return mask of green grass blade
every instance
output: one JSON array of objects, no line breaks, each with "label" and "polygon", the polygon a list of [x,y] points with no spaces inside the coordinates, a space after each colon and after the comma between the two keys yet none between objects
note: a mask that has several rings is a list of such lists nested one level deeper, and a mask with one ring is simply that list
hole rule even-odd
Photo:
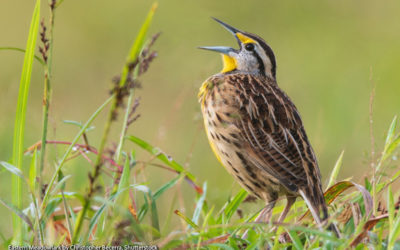
[{"label": "green grass blade", "polygon": [[396,115],[393,119],[388,131],[385,142],[385,147],[384,151],[386,151],[387,148],[392,141],[394,136],[394,134],[397,124],[397,117]]},{"label": "green grass blade", "polygon": [[[396,115],[393,119],[388,131],[385,142],[384,149],[382,153],[382,155],[378,163],[375,171],[378,172],[382,166],[384,161],[387,157],[387,152],[392,142],[395,135],[394,134],[396,129],[397,123],[397,117]],[[374,192],[376,191],[374,190],[373,190]]]},{"label": "green grass blade", "polygon": [[394,222],[395,216],[395,210],[394,199],[391,185],[389,185],[387,193],[387,206],[388,210],[389,228],[388,247],[387,249],[391,250],[394,249],[394,245],[396,240],[392,238],[393,234],[395,231],[395,226]]},{"label": "green grass blade", "polygon": [[123,69],[120,80],[119,85],[123,87],[126,83],[126,81],[128,76],[129,68],[130,63],[134,62],[139,54],[140,51],[145,41],[147,32],[149,28],[155,12],[157,8],[158,4],[154,3],[151,8],[134,42],[131,48],[127,58],[126,63]]},{"label": "green grass blade", "polygon": [[228,222],[230,218],[231,218],[236,211],[239,206],[244,200],[246,198],[248,194],[246,190],[242,189],[237,193],[237,194],[227,206],[224,212]]},{"label": "green grass blade", "polygon": [[203,185],[203,193],[198,200],[196,204],[196,207],[193,216],[192,221],[197,224],[199,223],[199,220],[201,212],[203,208],[204,203],[207,191],[207,183],[206,181]]},{"label": "green grass blade", "polygon": [[[30,25],[29,33],[27,41],[25,54],[21,77],[20,82],[15,121],[14,132],[13,145],[12,164],[16,166],[18,169],[22,169],[22,163],[24,147],[25,122],[28,96],[35,50],[40,18],[40,0],[37,0],[36,3]],[[22,186],[20,178],[13,176],[12,181],[12,193],[13,203],[18,209],[22,209]],[[13,244],[22,245],[23,238],[23,230],[21,218],[13,214]]]},{"label": "green grass blade", "polygon": [[37,174],[37,148],[35,148],[33,153],[30,165],[29,178],[29,184],[31,188],[32,192],[34,192],[36,188]]},{"label": "green grass blade", "polygon": [[394,249],[394,247],[397,239],[398,240],[400,236],[400,215],[398,212],[397,217],[397,218],[389,234],[388,250],[389,249]]},{"label": "green grass blade", "polygon": [[52,195],[55,195],[56,194],[58,190],[62,190],[63,191],[65,187],[65,183],[68,179],[72,177],[72,175],[68,175],[66,176],[62,176],[62,177],[60,176],[59,180],[58,180],[56,185],[51,192]]},{"label": "green grass blade", "polygon": [[154,193],[153,198],[156,200],[166,191],[176,185],[176,184],[183,176],[181,175],[179,175],[173,179],[165,184],[161,187]]},{"label": "green grass blade", "polygon": [[297,232],[293,231],[288,231],[288,233],[293,243],[293,247],[294,245],[295,249],[300,250],[304,249],[304,247],[298,235],[297,236]]},{"label": "green grass blade", "polygon": [[[130,49],[130,51],[126,60],[126,63],[123,68],[119,84],[121,86],[125,85],[128,76],[129,68],[130,64],[136,60],[139,54],[142,49],[146,39],[147,39],[147,33],[154,15],[156,9],[158,4],[154,3],[151,8],[135,40]],[[130,108],[133,98],[134,93],[134,89],[130,89],[127,105],[121,132],[119,142],[117,147],[115,159],[118,165],[120,162],[120,158],[122,151],[123,146],[125,137],[127,131],[126,127],[129,117]],[[134,74],[133,78],[136,79],[137,75],[137,70]]]},{"label": "green grass blade", "polygon": [[130,185],[130,186],[123,188],[110,196],[107,200],[102,200],[103,204],[101,206],[91,218],[89,224],[89,229],[85,238],[87,243],[89,240],[90,235],[97,224],[100,217],[108,206],[110,206],[114,205],[113,201],[120,195],[124,192],[128,190],[130,188],[135,188],[140,187],[140,185],[136,186],[137,185]]},{"label": "green grass blade", "polygon": [[298,231],[311,234],[311,235],[318,236],[324,239],[324,240],[328,240],[334,243],[338,244],[342,243],[342,240],[337,238],[334,236],[333,236],[332,232],[324,231],[314,228],[301,226],[288,226],[287,228],[291,231]]},{"label": "green grass blade", "polygon": [[147,213],[148,211],[149,205],[148,201],[147,196],[144,196],[144,203],[139,210],[137,214],[138,221],[141,222],[142,222],[142,221],[144,217]]},{"label": "green grass blade", "polygon": [[344,152],[343,150],[337,160],[335,165],[332,171],[327,187],[328,188],[334,184],[337,178],[339,172],[342,165],[343,158]]},{"label": "green grass blade", "polygon": [[129,158],[127,156],[126,158],[123,171],[119,182],[118,188],[118,192],[120,192],[125,188],[129,186],[130,168],[129,162]]},{"label": "green grass blade", "polygon": [[10,210],[17,216],[25,222],[26,222],[29,227],[33,230],[33,224],[27,215],[26,215],[19,209],[13,205],[8,203],[2,199],[0,197],[0,203],[4,205],[4,206]]},{"label": "green grass blade", "polygon": [[391,231],[393,228],[394,218],[395,208],[394,203],[394,199],[391,186],[388,187],[387,198],[387,203],[389,218],[389,227]]},{"label": "green grass blade", "polygon": [[48,218],[51,216],[62,201],[62,197],[58,197],[50,199],[45,209],[44,210],[43,214],[41,218],[41,223],[43,228],[45,228]]},{"label": "green grass blade", "polygon": [[384,152],[384,155],[382,156],[383,160],[385,160],[392,155],[395,150],[396,150],[400,143],[400,135],[397,135],[395,139],[389,144],[387,148]]},{"label": "green grass blade", "polygon": [[218,243],[213,243],[206,246],[214,246],[218,249],[231,250],[235,250],[234,248],[226,244]]},{"label": "green grass blade", "polygon": [[[150,205],[151,209],[151,223],[153,228],[157,230],[158,234],[160,232],[159,219],[156,203],[156,201],[153,196],[149,193],[150,202],[152,203]],[[157,235],[156,237],[153,233],[153,239],[157,239],[159,236]]]},{"label": "green grass blade", "polygon": [[173,169],[180,173],[184,173],[188,178],[194,182],[195,180],[195,176],[190,173],[182,166],[168,156],[158,148],[151,145],[145,141],[137,137],[133,136],[128,136],[127,139],[131,141],[147,151],[169,166]]},{"label": "green grass blade", "polygon": [[25,180],[25,176],[23,175],[22,171],[13,165],[7,162],[1,161],[0,164],[1,165],[8,171],[15,175],[15,176],[21,178],[19,179]]},{"label": "green grass blade", "polygon": [[[0,50],[10,50],[17,51],[25,53],[26,51],[25,49],[14,47],[0,47]],[[40,56],[34,55],[34,59],[36,59],[42,66],[46,66],[45,65],[44,61],[39,57]]]},{"label": "green grass blade", "polygon": [[[120,175],[119,184],[118,182],[117,192],[121,193],[122,191],[127,189],[129,187],[130,169],[130,162],[129,157],[126,157],[122,174]],[[118,199],[119,206],[125,207],[129,198],[129,193],[127,192],[122,195],[121,195],[119,199]],[[117,200],[115,201],[116,203],[117,201]]]}]

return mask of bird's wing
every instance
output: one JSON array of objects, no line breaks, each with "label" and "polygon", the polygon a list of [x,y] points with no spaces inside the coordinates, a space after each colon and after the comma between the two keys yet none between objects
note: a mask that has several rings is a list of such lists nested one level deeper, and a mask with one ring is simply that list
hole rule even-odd
[{"label": "bird's wing", "polygon": [[287,188],[292,191],[296,191],[310,183],[320,182],[320,175],[315,156],[306,136],[299,113],[294,105],[290,100],[277,86],[275,82],[267,83],[267,79],[254,77],[247,75],[240,75],[241,79],[229,78],[240,92],[237,99],[237,103],[240,110],[240,118],[236,120],[236,125],[241,133],[244,142],[243,144],[253,164],[267,172],[278,180]]}]

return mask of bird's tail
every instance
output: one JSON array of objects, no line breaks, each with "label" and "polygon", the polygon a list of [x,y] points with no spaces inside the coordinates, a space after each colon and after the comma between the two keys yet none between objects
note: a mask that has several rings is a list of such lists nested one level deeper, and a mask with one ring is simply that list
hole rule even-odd
[{"label": "bird's tail", "polygon": [[[328,210],[326,202],[321,188],[321,191],[319,192],[316,190],[298,190],[301,192],[299,192],[302,197],[306,203],[314,219],[320,228],[322,228],[327,220],[328,218]],[[337,237],[341,237],[338,229],[336,225],[332,223],[328,226],[329,230],[335,233]]]}]

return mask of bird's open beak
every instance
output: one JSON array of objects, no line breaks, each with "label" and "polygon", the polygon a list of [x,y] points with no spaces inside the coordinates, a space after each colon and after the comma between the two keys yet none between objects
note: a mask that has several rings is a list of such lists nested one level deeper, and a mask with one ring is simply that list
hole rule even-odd
[{"label": "bird's open beak", "polygon": [[[238,38],[238,34],[242,34],[242,32],[235,28],[227,24],[216,18],[212,17],[214,20],[220,24],[233,35],[234,35],[240,47],[242,43],[239,37]],[[227,55],[229,55],[230,52],[236,52],[236,50],[232,48],[228,47],[220,46],[206,46],[204,47],[198,47],[201,49],[213,51],[221,53]]]},{"label": "bird's open beak", "polygon": [[[233,70],[236,69],[237,65],[236,59],[234,57],[234,53],[235,55],[238,51],[233,48],[229,47],[221,46],[205,46],[203,47],[198,47],[198,48],[206,50],[214,51],[223,54],[223,60],[224,66],[222,72],[228,72]],[[235,28],[215,18],[212,18],[219,23],[232,34],[234,35],[240,47],[242,46],[242,42],[240,38],[241,38],[242,32]]]}]

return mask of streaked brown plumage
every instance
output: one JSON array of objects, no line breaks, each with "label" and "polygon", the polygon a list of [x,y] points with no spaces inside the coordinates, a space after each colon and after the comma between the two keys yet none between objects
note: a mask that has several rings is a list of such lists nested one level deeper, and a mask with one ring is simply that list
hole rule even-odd
[{"label": "streaked brown plumage", "polygon": [[328,214],[321,184],[321,177],[316,158],[308,139],[298,110],[288,96],[278,87],[275,77],[276,68],[274,55],[270,48],[262,39],[255,35],[240,31],[218,20],[216,20],[236,36],[240,46],[240,50],[224,47],[202,47],[206,49],[223,53],[225,66],[222,72],[211,77],[202,85],[199,95],[204,121],[211,147],[219,160],[222,164],[246,190],[266,202],[267,206],[260,215],[265,220],[269,220],[273,207],[279,196],[283,195],[287,197],[288,202],[278,221],[282,222],[297,196],[303,196],[315,219],[319,225],[327,218]]}]

